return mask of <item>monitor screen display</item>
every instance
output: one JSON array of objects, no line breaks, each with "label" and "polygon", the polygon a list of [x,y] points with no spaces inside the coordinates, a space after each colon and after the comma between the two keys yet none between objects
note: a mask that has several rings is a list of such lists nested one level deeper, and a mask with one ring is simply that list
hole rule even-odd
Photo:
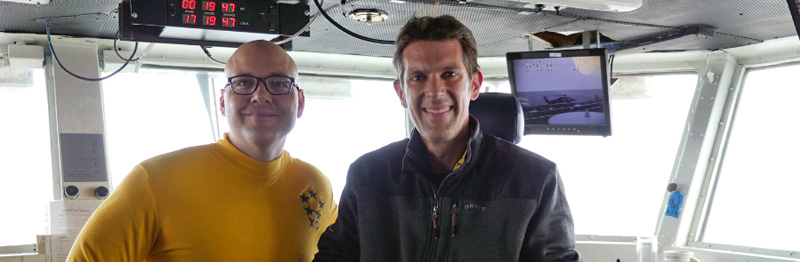
[{"label": "monitor screen display", "polygon": [[507,53],[509,76],[513,94],[521,101],[525,117],[525,134],[593,135],[610,136],[610,118],[608,94],[609,79],[606,67],[607,62],[606,49],[582,49],[578,50],[519,52]]}]

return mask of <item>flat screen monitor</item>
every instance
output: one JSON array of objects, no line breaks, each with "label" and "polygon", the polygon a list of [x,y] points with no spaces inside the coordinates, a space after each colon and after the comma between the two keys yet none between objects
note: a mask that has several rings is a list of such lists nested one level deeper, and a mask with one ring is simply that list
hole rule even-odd
[{"label": "flat screen monitor", "polygon": [[512,92],[522,104],[525,120],[525,134],[582,135],[611,136],[609,97],[609,77],[607,69],[607,50],[601,48],[552,51],[511,52],[506,55]]},{"label": "flat screen monitor", "polygon": [[787,0],[787,1],[793,21],[798,37],[800,37],[800,0]]}]

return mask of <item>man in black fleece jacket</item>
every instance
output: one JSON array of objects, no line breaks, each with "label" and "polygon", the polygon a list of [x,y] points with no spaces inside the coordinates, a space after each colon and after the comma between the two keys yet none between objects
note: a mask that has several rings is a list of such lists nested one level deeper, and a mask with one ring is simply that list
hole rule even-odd
[{"label": "man in black fleece jacket", "polygon": [[583,261],[574,247],[575,243],[571,213],[564,194],[564,189],[555,164],[547,159],[494,136],[482,133],[478,121],[469,115],[469,103],[477,98],[483,78],[477,63],[477,46],[471,31],[452,16],[411,18],[400,31],[394,61],[399,77],[393,84],[403,107],[407,108],[415,126],[409,139],[396,142],[362,156],[351,165],[339,205],[339,218],[322,235],[315,261],[571,261]]}]

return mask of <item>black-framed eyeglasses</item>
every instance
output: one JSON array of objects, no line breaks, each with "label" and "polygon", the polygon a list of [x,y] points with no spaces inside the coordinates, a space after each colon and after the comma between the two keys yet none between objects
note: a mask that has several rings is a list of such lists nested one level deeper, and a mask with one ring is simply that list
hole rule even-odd
[{"label": "black-framed eyeglasses", "polygon": [[281,75],[274,75],[261,78],[248,75],[240,75],[236,76],[228,77],[228,86],[230,86],[233,93],[241,95],[249,95],[254,93],[258,87],[258,83],[262,82],[268,92],[273,95],[282,95],[290,93],[293,87],[300,88],[295,83],[295,78]]}]

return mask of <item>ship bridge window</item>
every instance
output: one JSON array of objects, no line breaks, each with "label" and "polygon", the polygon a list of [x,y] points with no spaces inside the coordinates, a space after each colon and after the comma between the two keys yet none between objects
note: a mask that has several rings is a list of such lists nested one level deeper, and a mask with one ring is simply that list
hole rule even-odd
[{"label": "ship bridge window", "polygon": [[618,81],[610,88],[612,136],[607,137],[555,135],[526,135],[519,145],[555,162],[559,168],[573,216],[576,234],[588,235],[649,236],[655,231],[666,184],[669,180],[697,82],[697,73],[664,74],[620,76]]},{"label": "ship bridge window", "polygon": [[800,70],[800,63],[747,70],[746,72],[731,125],[717,172],[715,189],[701,241],[707,243],[715,243],[727,245],[800,251],[800,229],[797,225],[797,219],[800,215],[797,202],[800,197],[797,187],[800,183],[800,176],[795,165],[798,160],[797,152],[800,147],[800,137],[796,132],[800,127],[797,120],[799,111],[795,100],[800,98],[800,91],[797,87],[797,74]]},{"label": "ship bridge window", "polygon": [[481,92],[494,92],[511,93],[511,86],[509,81],[506,77],[502,79],[484,79],[484,81],[481,88]]},{"label": "ship bridge window", "polygon": [[143,69],[138,74],[130,73],[121,73],[104,81],[102,85],[106,126],[109,171],[112,187],[116,187],[129,172],[140,162],[155,156],[191,146],[215,142],[215,135],[212,129],[196,73],[191,71]]},{"label": "ship bridge window", "polygon": [[51,150],[47,90],[44,69],[17,69],[10,67],[0,68],[0,96],[3,100],[0,104],[0,136],[2,140],[0,148],[0,198],[2,211],[0,217],[0,246],[32,244],[36,242],[35,235],[45,235],[48,205],[53,198],[52,180],[53,176]]}]

